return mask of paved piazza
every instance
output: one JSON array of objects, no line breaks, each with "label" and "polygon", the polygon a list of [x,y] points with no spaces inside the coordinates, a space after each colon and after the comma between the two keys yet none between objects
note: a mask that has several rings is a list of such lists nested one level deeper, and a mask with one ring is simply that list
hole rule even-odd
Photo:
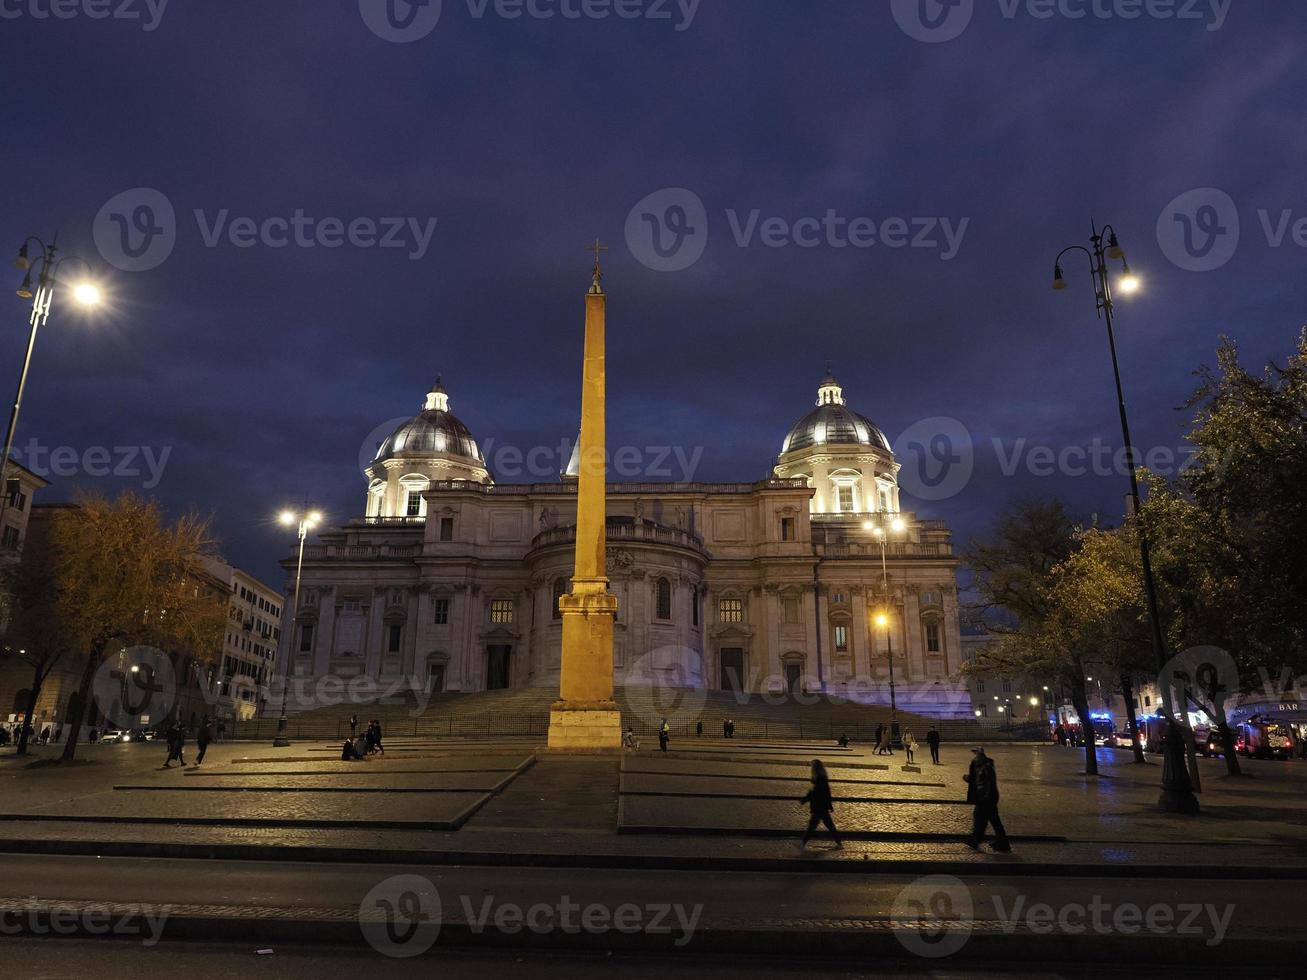
[{"label": "paved piazza", "polygon": [[[808,763],[819,756],[830,768],[839,827],[855,840],[848,856],[873,855],[891,843],[919,844],[948,860],[971,860],[959,839],[970,821],[962,775],[971,755],[965,745],[944,745],[941,765],[886,756],[816,743],[768,745],[705,737],[678,739],[666,755],[646,741],[639,752],[596,758],[557,757],[528,740],[394,741],[385,756],[349,763],[332,758],[333,746],[309,742],[282,749],[242,742],[212,745],[204,766],[160,770],[164,747],[153,743],[87,746],[75,766],[22,766],[11,755],[0,758],[0,824],[6,837],[51,836],[56,829],[78,839],[178,839],[182,829],[225,833],[305,830],[373,832],[449,830],[457,848],[513,830],[520,848],[573,830],[610,835],[622,846],[686,849],[695,835],[724,835],[766,846],[767,839],[800,832],[805,814],[796,801],[806,792]],[[1190,841],[1226,845],[1307,844],[1307,767],[1297,762],[1243,761],[1245,776],[1228,778],[1220,760],[1202,760],[1204,817],[1173,818],[1154,811],[1161,762],[1138,767],[1124,750],[1100,750],[1100,776],[1086,780],[1081,750],[1025,744],[990,746],[1000,777],[1003,816],[1011,836],[1054,851],[1058,846],[1175,845]]]}]

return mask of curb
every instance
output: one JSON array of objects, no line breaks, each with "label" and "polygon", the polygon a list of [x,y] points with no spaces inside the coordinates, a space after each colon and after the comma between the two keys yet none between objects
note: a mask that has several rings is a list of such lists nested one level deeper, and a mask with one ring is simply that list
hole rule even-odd
[{"label": "curb", "polygon": [[205,844],[134,841],[61,840],[0,838],[0,853],[199,860],[268,861],[375,865],[458,866],[612,870],[693,871],[814,874],[913,875],[948,873],[963,877],[1037,877],[1250,880],[1307,880],[1307,866],[1168,865],[1043,862],[1023,863],[1010,857],[993,856],[987,861],[950,861],[937,856],[870,861],[853,858],[828,859],[816,853],[804,858],[726,857],[626,854],[585,854],[439,850],[380,850],[361,848],[244,844]]},{"label": "curb", "polygon": [[[744,922],[727,920],[718,925],[703,925],[688,937],[670,928],[663,931],[583,931],[580,927],[536,932],[524,928],[510,932],[458,921],[443,922],[428,948],[435,953],[459,947],[583,951],[757,955],[829,959],[874,956],[881,960],[913,960],[906,943],[919,944],[920,924],[898,923],[890,919],[790,919]],[[1038,934],[1022,928],[1005,931],[997,922],[981,921],[953,926],[963,932],[961,948],[950,956],[923,956],[941,967],[973,961],[1130,963],[1209,967],[1215,963],[1234,966],[1298,964],[1299,939],[1277,935],[1242,935],[1212,946],[1201,940],[1167,936],[1107,934]],[[165,942],[232,942],[340,947],[366,946],[358,908],[287,909],[279,908],[223,909],[176,905],[159,907],[166,915],[157,938]],[[106,930],[88,928],[89,918],[139,913],[141,906],[88,902],[48,902],[36,907],[26,902],[0,901],[0,918],[6,922],[6,935],[48,938],[106,938]],[[112,936],[121,943],[139,941],[139,932]]]}]

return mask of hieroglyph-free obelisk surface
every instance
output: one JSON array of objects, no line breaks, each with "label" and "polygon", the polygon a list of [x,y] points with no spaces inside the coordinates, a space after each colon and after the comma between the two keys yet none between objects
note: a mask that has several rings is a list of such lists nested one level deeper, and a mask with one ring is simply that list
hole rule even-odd
[{"label": "hieroglyph-free obelisk surface", "polygon": [[594,279],[586,297],[583,380],[574,574],[569,592],[558,599],[562,620],[562,643],[559,700],[552,706],[547,745],[552,749],[588,751],[621,749],[621,718],[613,696],[613,638],[617,599],[608,590],[609,580],[606,575],[606,454],[605,301],[599,257],[602,247],[596,242]]}]

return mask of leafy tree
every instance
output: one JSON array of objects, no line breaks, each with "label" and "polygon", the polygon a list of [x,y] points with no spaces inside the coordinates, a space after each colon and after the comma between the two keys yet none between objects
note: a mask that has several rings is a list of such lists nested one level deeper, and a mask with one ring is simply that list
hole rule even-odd
[{"label": "leafy tree", "polygon": [[6,567],[3,573],[3,589],[10,613],[5,652],[8,657],[29,666],[33,671],[24,718],[17,743],[17,754],[25,756],[32,729],[32,719],[46,680],[63,659],[72,653],[67,643],[67,634],[59,620],[56,601],[56,571],[58,564],[50,548],[30,549],[21,562]]},{"label": "leafy tree", "polygon": [[64,634],[64,644],[81,658],[81,674],[62,758],[66,762],[74,757],[96,670],[107,657],[130,645],[147,645],[208,660],[220,646],[226,613],[224,599],[204,585],[203,556],[212,552],[207,522],[191,515],[170,526],[165,523],[156,504],[127,493],[113,502],[99,497],[82,497],[78,506],[56,514],[49,534],[54,569],[56,618]]}]

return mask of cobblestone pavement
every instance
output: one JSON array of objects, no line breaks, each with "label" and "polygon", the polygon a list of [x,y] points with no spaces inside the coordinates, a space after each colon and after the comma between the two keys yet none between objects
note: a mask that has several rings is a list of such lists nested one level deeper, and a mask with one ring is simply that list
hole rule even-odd
[{"label": "cobblestone pavement", "polygon": [[[529,759],[530,744],[509,739],[501,742],[404,743],[409,752],[354,765],[307,753],[313,743],[283,748],[243,743],[211,746],[203,769],[157,771],[165,750],[156,743],[81,747],[79,764],[31,769],[0,755],[0,810],[11,817],[29,813],[164,818],[199,813],[218,816],[363,821],[383,810],[407,820],[412,813],[431,814],[432,801],[452,793],[400,794],[379,806],[371,793],[304,793],[111,791],[114,785],[220,786],[225,783],[308,787],[389,785],[438,787],[481,786],[461,778],[492,779]],[[1204,816],[1194,820],[1156,812],[1160,763],[1136,766],[1126,751],[1100,750],[1101,775],[1085,778],[1082,752],[1049,746],[992,746],[1003,794],[1002,811],[1010,834],[1064,837],[1089,848],[1075,853],[1116,861],[1117,855],[1168,854],[1175,843],[1246,844],[1240,852],[1255,855],[1271,844],[1288,864],[1301,863],[1307,839],[1307,764],[1242,760],[1247,776],[1227,778],[1221,760],[1201,760]],[[768,842],[713,839],[700,851],[694,838],[665,837],[645,843],[616,836],[617,760],[546,756],[491,800],[457,835],[359,829],[353,834],[252,827],[171,827],[166,839],[301,846],[360,846],[503,850],[577,847],[568,831],[586,831],[588,848],[604,853],[769,855]],[[837,796],[867,795],[880,799],[966,799],[962,775],[971,757],[965,746],[945,745],[942,765],[920,764],[920,772],[904,771],[901,753],[890,761],[859,747],[845,753],[826,745],[775,746],[740,761],[645,750],[620,758],[630,781],[628,788],[668,795],[628,798],[628,820],[636,808],[656,809],[669,828],[674,817],[698,826],[729,830],[802,828],[802,812],[788,800],[705,799],[702,794],[802,795],[807,758],[818,755],[830,762]],[[846,829],[948,832],[965,826],[966,808],[935,803],[838,803],[836,817]],[[158,828],[5,819],[0,826],[4,838],[143,840],[160,836]],[[949,860],[972,860],[959,845],[933,845],[919,853],[879,844],[843,856],[871,860],[908,853],[946,855]],[[1200,858],[1190,846],[1177,858],[1187,865],[1228,862],[1233,851],[1219,846]],[[717,738],[715,748],[736,753],[740,748]],[[53,756],[57,746],[36,751]]]}]

